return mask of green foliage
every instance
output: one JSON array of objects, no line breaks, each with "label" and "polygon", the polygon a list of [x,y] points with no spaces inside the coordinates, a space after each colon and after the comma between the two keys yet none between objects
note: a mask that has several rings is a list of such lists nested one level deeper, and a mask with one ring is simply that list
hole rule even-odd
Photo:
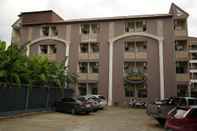
[{"label": "green foliage", "polygon": [[75,84],[77,80],[77,79],[76,75],[69,73],[68,69],[65,73],[65,68],[63,64],[53,62],[49,61],[47,57],[43,56],[34,56],[30,58],[27,57],[22,53],[23,51],[15,46],[11,45],[7,49],[6,51],[6,43],[1,41],[0,42],[0,82],[4,82],[10,85],[14,83],[20,87],[20,84],[25,84],[32,85],[29,87],[36,86],[43,86],[64,87],[66,81],[70,83]]}]

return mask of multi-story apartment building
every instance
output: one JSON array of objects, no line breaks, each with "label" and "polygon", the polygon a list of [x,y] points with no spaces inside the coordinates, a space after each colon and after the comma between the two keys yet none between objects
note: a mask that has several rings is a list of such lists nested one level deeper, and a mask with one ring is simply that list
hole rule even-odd
[{"label": "multi-story apartment building", "polygon": [[42,54],[46,55],[50,60],[54,60],[58,62],[64,62],[72,72],[78,74],[78,85],[76,89],[77,93],[82,95],[89,94],[101,94],[107,98],[109,105],[114,104],[126,104],[130,97],[142,98],[149,101],[154,99],[180,95],[180,96],[192,94],[195,94],[194,86],[197,81],[197,49],[197,42],[196,38],[188,37],[187,19],[189,15],[183,10],[174,4],[172,4],[169,13],[165,14],[144,15],[96,18],[64,20],[53,11],[26,12],[20,14],[18,19],[13,25],[12,43],[24,48],[27,56]]}]

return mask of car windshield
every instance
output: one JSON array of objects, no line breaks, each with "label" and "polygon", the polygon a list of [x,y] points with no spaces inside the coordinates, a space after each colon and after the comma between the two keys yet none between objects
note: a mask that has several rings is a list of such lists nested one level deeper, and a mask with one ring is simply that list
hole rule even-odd
[{"label": "car windshield", "polygon": [[188,99],[189,105],[197,105],[197,99]]},{"label": "car windshield", "polygon": [[158,100],[154,102],[156,105],[164,105],[169,103],[169,99],[165,99],[163,100]]},{"label": "car windshield", "polygon": [[77,100],[82,101],[82,102],[87,100],[84,98],[86,97],[78,97]]},{"label": "car windshield", "polygon": [[171,112],[171,114],[174,118],[179,119],[184,118],[185,117],[187,112],[189,109],[185,108],[177,108]]},{"label": "car windshield", "polygon": [[103,96],[99,96],[99,98],[105,100],[105,97]]}]

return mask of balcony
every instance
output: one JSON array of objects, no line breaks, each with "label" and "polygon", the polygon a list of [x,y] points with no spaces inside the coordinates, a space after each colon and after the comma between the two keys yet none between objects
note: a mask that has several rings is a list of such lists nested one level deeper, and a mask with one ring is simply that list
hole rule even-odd
[{"label": "balcony", "polygon": [[189,60],[189,63],[197,63],[197,60]]},{"label": "balcony", "polygon": [[79,73],[79,80],[84,81],[84,80],[97,81],[98,79],[98,73]]},{"label": "balcony", "polygon": [[175,30],[175,35],[178,36],[187,36],[187,31],[185,30]]},{"label": "balcony", "polygon": [[50,62],[51,61],[55,61],[56,59],[56,54],[48,54],[46,55]]},{"label": "balcony", "polygon": [[147,53],[145,52],[139,52],[135,53],[131,52],[125,52],[124,54],[124,58],[127,59],[147,59]]},{"label": "balcony", "polygon": [[191,79],[190,82],[193,83],[197,83],[197,79]]},{"label": "balcony", "polygon": [[183,74],[176,74],[176,81],[189,81],[189,74],[185,73]]},{"label": "balcony", "polygon": [[92,33],[88,34],[81,34],[81,42],[85,42],[94,41],[92,42],[97,41],[97,34],[95,33]]},{"label": "balcony", "polygon": [[192,73],[197,73],[197,68],[192,68],[194,69],[190,69],[189,72]]},{"label": "balcony", "polygon": [[176,59],[189,59],[188,52],[184,51],[176,51]]},{"label": "balcony", "polygon": [[79,55],[79,59],[82,60],[89,60],[87,59],[95,60],[99,59],[99,53],[80,53]]}]

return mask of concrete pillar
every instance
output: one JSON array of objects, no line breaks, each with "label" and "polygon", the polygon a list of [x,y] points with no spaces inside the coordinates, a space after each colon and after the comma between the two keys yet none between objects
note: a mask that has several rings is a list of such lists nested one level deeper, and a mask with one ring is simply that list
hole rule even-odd
[{"label": "concrete pillar", "polygon": [[113,70],[113,41],[110,41],[109,46],[109,81],[108,96],[108,105],[111,106],[112,104],[112,97],[113,93],[112,84]]}]

